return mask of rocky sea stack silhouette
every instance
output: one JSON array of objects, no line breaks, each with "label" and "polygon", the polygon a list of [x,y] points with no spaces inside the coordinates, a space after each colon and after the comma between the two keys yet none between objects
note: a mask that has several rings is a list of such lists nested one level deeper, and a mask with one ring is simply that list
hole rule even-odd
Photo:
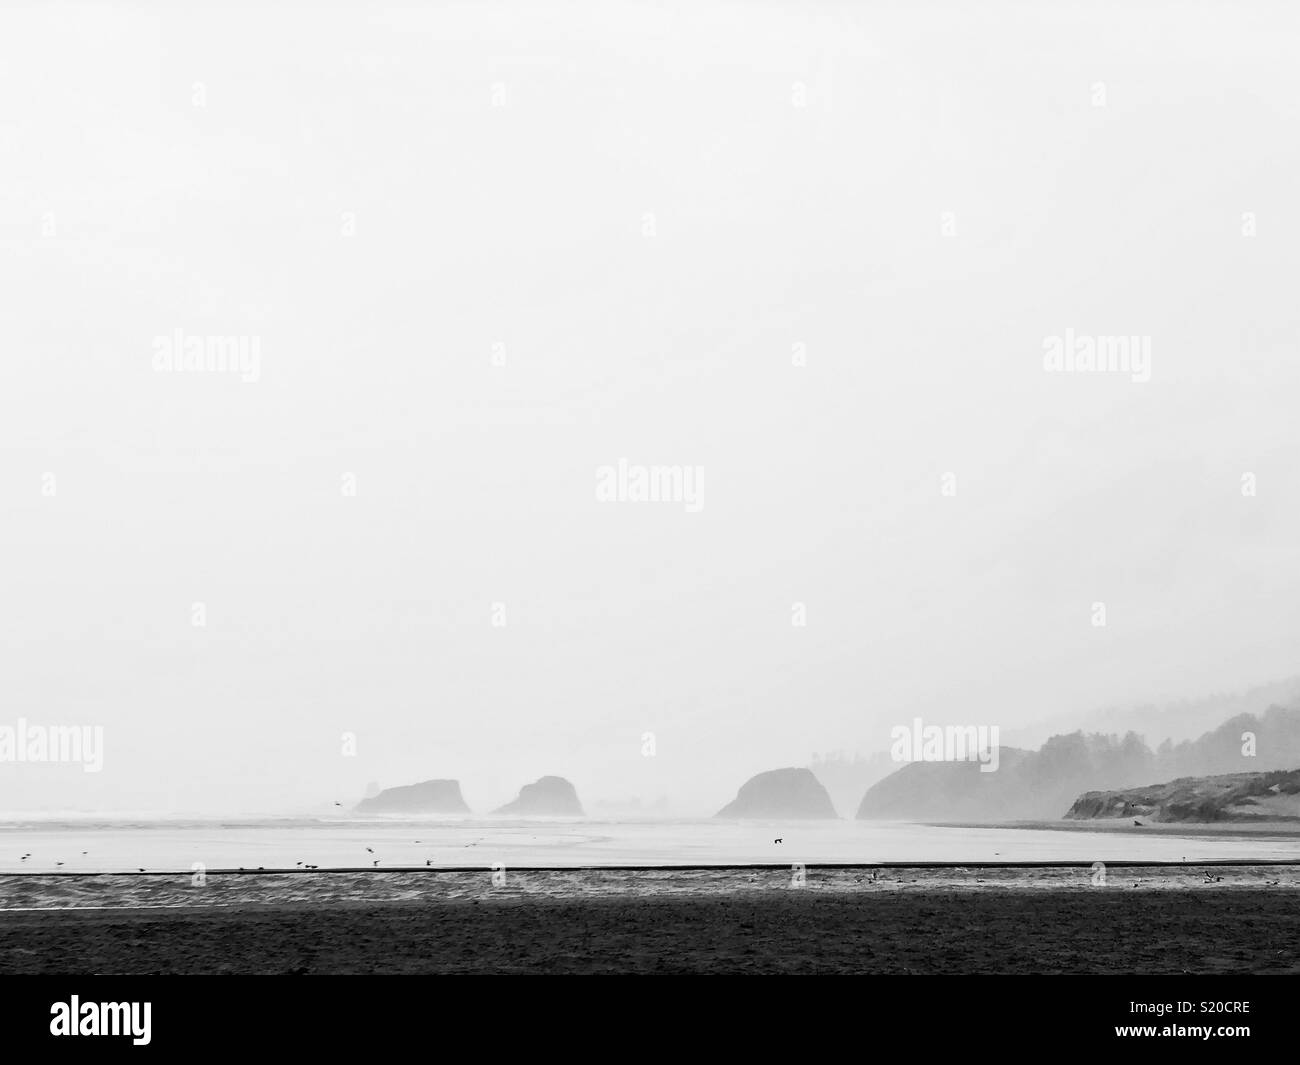
[{"label": "rocky sea stack silhouette", "polygon": [[564,778],[556,776],[544,776],[534,783],[523,786],[516,800],[498,809],[493,813],[520,816],[567,816],[582,817],[584,813],[573,785]]},{"label": "rocky sea stack silhouette", "polygon": [[751,778],[741,787],[735,800],[722,809],[715,817],[723,818],[808,819],[833,819],[837,816],[827,791],[808,768],[783,768],[761,773]]},{"label": "rocky sea stack silhouette", "polygon": [[454,814],[469,814],[470,810],[462,797],[458,780],[430,780],[416,784],[385,789],[377,795],[363,800],[356,808],[356,813]]}]

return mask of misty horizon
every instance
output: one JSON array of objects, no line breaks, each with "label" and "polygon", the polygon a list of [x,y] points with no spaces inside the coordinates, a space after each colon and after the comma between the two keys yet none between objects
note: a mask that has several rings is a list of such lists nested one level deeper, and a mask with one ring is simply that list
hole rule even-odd
[{"label": "misty horizon", "polygon": [[[894,724],[879,747],[867,750],[834,749],[757,767],[712,791],[695,782],[678,793],[629,790],[600,793],[585,788],[582,778],[573,778],[586,807],[586,819],[708,818],[733,797],[740,784],[760,773],[789,766],[846,768],[876,765],[883,777],[912,762],[926,760],[919,737],[927,730],[970,733],[971,750],[945,754],[941,761],[978,761],[988,773],[998,769],[997,747],[1039,749],[1046,738],[1074,733],[1119,737],[1133,731],[1151,750],[1163,743],[1195,739],[1242,713],[1262,714],[1266,709],[1288,703],[1293,710],[1300,706],[1295,700],[1276,701],[1279,690],[1300,694],[1299,676],[1284,682],[1254,687],[1243,693],[1225,693],[1163,705],[1097,708],[1076,718],[1062,717],[1042,721],[1044,740],[1012,743],[995,724],[984,730],[975,724],[915,718]],[[87,807],[55,803],[42,807],[0,807],[5,817],[32,815],[126,818],[229,816],[285,818],[313,816],[354,816],[358,803],[382,791],[431,779],[451,779],[460,784],[470,808],[464,815],[421,814],[412,816],[440,819],[513,819],[496,809],[518,795],[519,786],[549,774],[543,770],[520,779],[512,791],[483,789],[478,781],[450,774],[387,779],[368,777],[348,793],[294,796],[277,805],[203,806],[188,809]],[[72,730],[71,725],[43,725],[20,718],[19,726],[0,720],[0,760],[16,781],[25,779],[17,771],[27,770],[29,780],[42,773],[62,781],[102,772],[105,753],[103,735],[76,745],[75,757],[57,756],[54,732]],[[49,758],[34,762],[13,751],[16,739],[21,748],[24,726],[30,733],[44,727],[51,733]],[[1139,719],[1165,721],[1190,705],[1198,709],[1191,722],[1182,719],[1168,720],[1168,728],[1153,735],[1143,730]],[[857,802],[837,797],[834,808],[839,819],[853,819]],[[821,781],[835,793],[835,787],[824,777]],[[394,814],[370,814],[382,820]]]},{"label": "misty horizon", "polygon": [[[622,4],[554,12],[317,11],[308,36],[292,12],[26,9],[27,34],[58,35],[57,51],[4,39],[0,75],[9,105],[3,215],[6,352],[0,401],[4,498],[2,723],[102,726],[104,768],[5,766],[0,810],[278,811],[357,801],[366,787],[454,777],[486,808],[546,773],[570,778],[589,800],[634,796],[710,811],[758,771],[807,764],[815,751],[887,752],[890,727],[913,720],[999,726],[1005,744],[1107,708],[1200,699],[1294,676],[1297,622],[1296,328],[1288,287],[1300,252],[1290,179],[1300,72],[1268,22],[1208,9],[1170,19],[1121,19],[1118,5],[1066,20],[1028,9],[999,19],[945,5],[942,33],[909,9],[747,11],[745,19]],[[1231,92],[1204,74],[1231,66]]]}]

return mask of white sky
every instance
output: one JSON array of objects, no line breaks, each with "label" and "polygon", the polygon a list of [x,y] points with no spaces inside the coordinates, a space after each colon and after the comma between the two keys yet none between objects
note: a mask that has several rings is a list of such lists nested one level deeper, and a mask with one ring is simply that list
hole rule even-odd
[{"label": "white sky", "polygon": [[[1300,624],[1297,447],[1300,89],[1293,4],[546,3],[496,5],[6,5],[0,28],[0,721],[104,726],[105,768],[0,765],[0,809],[289,811],[358,798],[364,786],[456,776],[476,811],[499,804],[544,772],[569,776],[585,799],[668,795],[706,812],[727,802],[747,776],[830,749],[887,750],[890,727],[913,718],[1014,727],[1094,705],[1202,695],[1294,673]],[[595,502],[595,468],[619,461],[705,467],[704,509]],[[1066,333],[1150,336],[1153,379],[1044,373],[1043,338]],[[153,372],[154,339],[171,331],[260,338],[260,377]],[[342,732],[357,733],[358,756],[341,756]],[[643,731],[656,733],[657,757],[641,757]]]}]

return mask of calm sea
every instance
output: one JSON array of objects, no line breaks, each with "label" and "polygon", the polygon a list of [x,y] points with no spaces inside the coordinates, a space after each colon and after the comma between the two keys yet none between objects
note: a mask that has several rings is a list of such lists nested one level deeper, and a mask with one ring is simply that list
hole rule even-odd
[{"label": "calm sea", "polygon": [[420,866],[489,868],[499,861],[511,868],[709,864],[1036,861],[1139,861],[1300,859],[1300,839],[1263,835],[1194,835],[1170,826],[1130,832],[1038,829],[941,827],[892,822],[727,822],[707,820],[639,821],[474,819],[462,820],[297,819],[231,820],[96,820],[72,819],[11,821],[0,827],[0,872],[40,872],[189,870],[196,861],[210,869],[295,867],[299,863],[328,867]]}]

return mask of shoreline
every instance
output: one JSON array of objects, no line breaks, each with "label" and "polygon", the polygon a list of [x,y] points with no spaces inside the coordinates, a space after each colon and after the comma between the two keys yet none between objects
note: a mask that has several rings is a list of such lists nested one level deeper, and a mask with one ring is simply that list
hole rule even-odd
[{"label": "shoreline", "polygon": [[1228,868],[1189,863],[1187,867],[1065,868],[910,867],[807,870],[795,879],[789,866],[688,872],[661,868],[645,874],[622,870],[509,871],[501,883],[487,870],[422,876],[378,870],[294,878],[209,876],[201,887],[182,874],[167,879],[36,876],[0,878],[0,974],[90,974],[813,973],[1036,973],[1300,973],[1300,870],[1270,866]]},{"label": "shoreline", "polygon": [[1275,839],[1300,840],[1300,821],[1218,822],[1143,822],[1140,826],[1132,824],[1132,818],[1116,819],[1089,819],[1048,821],[962,822],[957,821],[917,822],[933,828],[986,829],[1109,833],[1129,835],[1156,834],[1197,838]]},{"label": "shoreline", "polygon": [[[953,871],[973,869],[1023,870],[1090,869],[1099,861],[1111,868],[1195,869],[1206,868],[1300,867],[1299,858],[1245,858],[1174,860],[1129,859],[988,861],[820,862],[614,865],[510,865],[513,874],[536,873],[582,874],[597,873],[715,873],[761,871],[789,871],[794,865],[806,870],[862,872],[877,870],[920,870]],[[468,866],[424,866],[318,867],[205,868],[204,876],[317,876],[328,874],[375,876],[410,874],[433,876],[449,874],[481,874],[492,869],[491,864]],[[192,878],[192,869],[159,870],[58,871],[0,871],[0,883],[7,879]]]}]

